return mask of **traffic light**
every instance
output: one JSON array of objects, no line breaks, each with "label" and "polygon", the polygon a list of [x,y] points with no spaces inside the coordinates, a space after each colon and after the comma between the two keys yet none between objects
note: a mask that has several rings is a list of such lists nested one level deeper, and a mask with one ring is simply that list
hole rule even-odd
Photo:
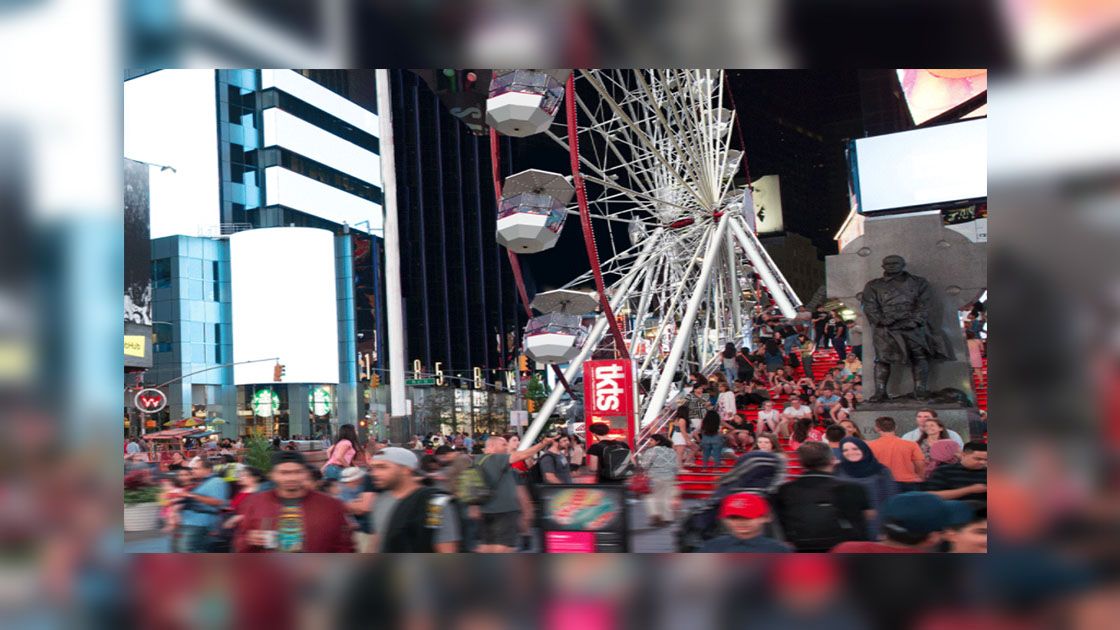
[{"label": "traffic light", "polygon": [[284,368],[281,364],[277,363],[274,366],[273,374],[273,378],[274,382],[281,382],[284,372]]},{"label": "traffic light", "polygon": [[519,369],[522,373],[528,371],[528,360],[527,356],[523,354],[519,356]]},{"label": "traffic light", "polygon": [[371,387],[376,388],[380,386],[380,378],[379,374],[373,374],[370,381]]},{"label": "traffic light", "polygon": [[533,413],[537,412],[537,406],[536,402],[532,400],[527,400],[527,408],[528,412]]}]

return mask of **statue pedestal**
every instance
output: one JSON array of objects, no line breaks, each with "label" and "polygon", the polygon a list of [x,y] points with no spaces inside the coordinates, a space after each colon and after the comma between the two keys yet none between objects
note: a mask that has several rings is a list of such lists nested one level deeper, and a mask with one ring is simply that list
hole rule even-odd
[{"label": "statue pedestal", "polygon": [[954,405],[946,406],[935,404],[921,404],[914,401],[904,401],[906,402],[864,403],[851,413],[851,417],[860,430],[866,440],[876,439],[879,435],[875,427],[876,417],[887,416],[894,418],[896,422],[896,435],[900,436],[916,428],[916,414],[919,408],[933,408],[947,428],[957,432],[966,442],[973,437],[979,439],[979,414],[976,408],[965,408]]}]

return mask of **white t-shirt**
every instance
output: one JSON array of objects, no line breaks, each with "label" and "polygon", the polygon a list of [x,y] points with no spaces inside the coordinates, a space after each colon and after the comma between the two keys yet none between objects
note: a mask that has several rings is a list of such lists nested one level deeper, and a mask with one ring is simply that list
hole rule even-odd
[{"label": "white t-shirt", "polygon": [[720,415],[722,417],[735,414],[736,410],[735,397],[734,393],[730,391],[720,393],[717,399],[717,411]]},{"label": "white t-shirt", "polygon": [[760,410],[757,417],[760,431],[762,427],[768,427],[771,429],[776,429],[780,419],[780,415],[779,411],[775,409],[771,409],[770,411]]},{"label": "white t-shirt", "polygon": [[783,410],[782,415],[789,416],[798,419],[809,417],[812,417],[813,411],[809,406],[803,404],[797,409],[795,409],[791,406],[787,407]]}]

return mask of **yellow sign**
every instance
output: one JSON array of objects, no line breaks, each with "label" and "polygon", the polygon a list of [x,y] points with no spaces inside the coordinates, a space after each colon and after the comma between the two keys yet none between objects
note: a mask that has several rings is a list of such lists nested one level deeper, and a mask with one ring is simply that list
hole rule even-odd
[{"label": "yellow sign", "polygon": [[124,335],[124,355],[131,356],[142,358],[145,356],[145,335]]}]

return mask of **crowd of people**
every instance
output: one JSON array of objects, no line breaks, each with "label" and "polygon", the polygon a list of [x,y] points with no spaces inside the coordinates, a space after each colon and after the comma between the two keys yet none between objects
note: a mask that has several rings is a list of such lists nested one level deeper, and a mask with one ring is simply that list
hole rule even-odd
[{"label": "crowd of people", "polygon": [[[190,460],[176,452],[161,479],[164,527],[178,552],[230,551],[243,552],[455,552],[504,553],[533,549],[541,485],[578,483],[627,484],[632,495],[643,497],[650,527],[659,528],[688,521],[680,497],[679,474],[699,458],[702,469],[714,470],[729,458],[735,462],[707,507],[719,527],[697,547],[702,551],[820,551],[853,552],[943,551],[976,552],[986,549],[986,442],[966,439],[944,425],[933,408],[917,411],[915,430],[898,436],[896,419],[885,415],[875,420],[876,439],[866,440],[851,415],[863,402],[860,329],[835,315],[801,308],[793,321],[756,311],[754,343],[747,347],[726,344],[721,367],[709,375],[692,373],[682,387],[671,422],[632,453],[628,442],[612,438],[607,424],[590,423],[585,440],[570,432],[553,432],[523,451],[515,434],[458,433],[418,435],[399,447],[374,439],[363,442],[352,425],[342,425],[335,437],[318,436],[327,457],[313,465],[294,440],[274,440],[268,471],[240,462],[240,445],[223,439]],[[840,364],[813,379],[813,354],[821,347],[834,349]],[[793,458],[801,467],[800,475],[785,474]]]}]

